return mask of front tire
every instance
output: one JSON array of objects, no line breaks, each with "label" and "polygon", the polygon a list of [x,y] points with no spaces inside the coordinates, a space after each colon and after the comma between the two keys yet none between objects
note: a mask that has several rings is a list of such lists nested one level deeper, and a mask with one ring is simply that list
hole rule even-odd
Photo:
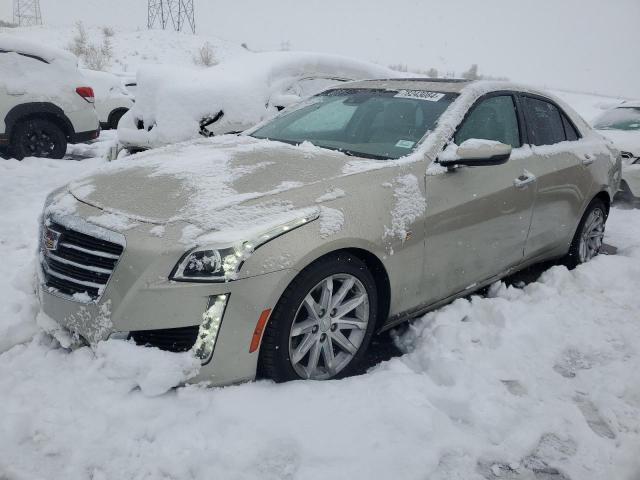
[{"label": "front tire", "polygon": [[22,121],[15,126],[11,140],[11,153],[16,159],[21,160],[26,157],[36,157],[60,159],[66,154],[67,144],[66,136],[62,129],[54,123],[45,119],[36,118]]},{"label": "front tire", "polygon": [[585,263],[597,256],[602,246],[608,212],[605,203],[600,199],[596,197],[588,206],[582,218],[570,247],[569,253],[565,259],[565,263],[570,270],[578,265]]},{"label": "front tire", "polygon": [[361,260],[347,253],[341,253],[320,259],[302,271],[286,289],[271,316],[262,340],[259,359],[259,370],[261,375],[279,382],[300,379],[322,380],[345,377],[356,372],[363,359],[376,326],[378,311],[377,291],[373,276]]}]

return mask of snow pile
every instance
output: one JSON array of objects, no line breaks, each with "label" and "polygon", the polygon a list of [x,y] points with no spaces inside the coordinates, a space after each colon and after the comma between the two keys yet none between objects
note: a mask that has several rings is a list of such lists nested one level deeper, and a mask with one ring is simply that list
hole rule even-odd
[{"label": "snow pile", "polygon": [[342,230],[345,221],[344,214],[341,210],[322,206],[324,207],[320,207],[320,224],[319,233],[322,238],[326,238]]},{"label": "snow pile", "polygon": [[[617,256],[601,256],[571,272],[562,267],[551,267],[539,281],[521,289],[497,283],[487,296],[460,300],[421,319],[396,340],[406,353],[380,365],[361,376],[332,382],[295,382],[278,386],[266,381],[219,389],[196,386],[177,387],[198,368],[189,354],[173,354],[142,348],[121,340],[98,343],[95,348],[64,349],[34,325],[38,308],[34,290],[34,255],[38,240],[37,219],[47,191],[101,165],[99,159],[79,162],[28,159],[0,162],[0,209],[0,255],[3,259],[0,285],[0,401],[4,414],[0,418],[0,478],[236,478],[277,479],[288,478],[449,479],[481,480],[503,478],[550,478],[635,480],[640,470],[637,454],[640,448],[640,297],[636,294],[640,271],[640,211],[612,209],[606,240],[619,248]],[[394,183],[398,207],[415,194],[416,179],[401,175]],[[410,205],[397,211],[412,213]]]},{"label": "snow pile", "polygon": [[47,195],[52,189],[60,186],[76,176],[93,170],[103,162],[97,159],[86,160],[82,162],[27,158],[20,162],[15,160],[0,160],[0,211],[5,212],[0,217],[0,256],[5,274],[0,276],[0,291],[3,299],[0,303],[0,353],[16,344],[29,340],[36,331],[35,316],[38,306],[35,295],[36,257],[36,250],[38,243],[38,219]]},{"label": "snow pile", "polygon": [[426,201],[422,193],[418,183],[418,178],[412,174],[408,174],[396,178],[395,182],[397,186],[394,191],[394,207],[391,213],[392,223],[389,227],[385,226],[385,230],[384,237],[396,237],[403,241],[408,237],[408,228],[424,213],[426,206]]},{"label": "snow pile", "polygon": [[[277,113],[277,106],[285,106],[300,99],[296,93],[287,89],[294,81],[314,76],[353,79],[394,77],[399,73],[377,65],[334,55],[298,52],[263,52],[240,55],[205,70],[196,68],[178,70],[168,66],[141,69],[138,74],[138,90],[136,103],[118,127],[122,143],[153,146],[187,140],[198,136],[201,119],[216,118],[223,111],[223,116],[210,126],[209,130],[217,134],[244,130]],[[138,130],[136,123],[142,120],[146,129]]]}]

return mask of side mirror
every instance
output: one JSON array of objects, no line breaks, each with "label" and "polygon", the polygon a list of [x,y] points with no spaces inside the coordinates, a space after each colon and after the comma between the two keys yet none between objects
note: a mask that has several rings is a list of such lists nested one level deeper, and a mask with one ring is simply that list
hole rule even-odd
[{"label": "side mirror", "polygon": [[438,163],[446,167],[451,167],[460,165],[469,166],[488,166],[504,164],[509,160],[512,151],[512,147],[497,141],[478,139],[468,139],[459,146],[451,144],[446,148],[438,158]]}]

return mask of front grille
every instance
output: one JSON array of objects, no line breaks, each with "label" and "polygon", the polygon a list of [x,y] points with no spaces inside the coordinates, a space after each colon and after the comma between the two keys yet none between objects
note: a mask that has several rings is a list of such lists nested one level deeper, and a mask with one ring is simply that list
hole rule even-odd
[{"label": "front grille", "polygon": [[193,326],[167,329],[136,331],[130,333],[130,337],[134,340],[137,345],[149,346],[156,347],[162,350],[173,352],[185,352],[190,350],[195,343],[199,330],[199,326]]},{"label": "front grille", "polygon": [[123,246],[119,244],[68,228],[58,223],[52,222],[45,228],[58,235],[55,245],[43,246],[42,251],[42,269],[46,286],[65,295],[87,294],[91,300],[97,300],[102,293],[123,251]]}]

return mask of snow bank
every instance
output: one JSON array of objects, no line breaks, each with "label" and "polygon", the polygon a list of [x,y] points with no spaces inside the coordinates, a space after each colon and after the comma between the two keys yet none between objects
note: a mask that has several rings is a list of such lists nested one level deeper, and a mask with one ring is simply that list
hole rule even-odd
[{"label": "snow bank", "polygon": [[0,275],[0,290],[2,297],[0,304],[0,352],[4,352],[16,344],[31,340],[37,329],[35,321],[38,304],[35,294],[36,261],[36,249],[39,241],[38,234],[38,219],[47,195],[51,190],[64,184],[77,175],[90,172],[103,162],[97,159],[87,160],[80,162],[27,158],[22,161],[10,160],[0,160],[0,209],[3,213],[0,217],[0,256],[3,270],[8,273]]},{"label": "snow bank", "polygon": [[[196,368],[188,354],[172,354],[115,340],[101,343],[94,349],[65,350],[36,328],[37,301],[34,294],[33,259],[37,241],[37,217],[48,190],[100,165],[99,159],[76,162],[30,159],[0,163],[0,209],[0,252],[4,274],[0,276],[0,406],[0,476],[11,478],[206,478],[281,479],[285,478],[454,479],[534,478],[534,473],[558,471],[572,480],[609,478],[635,480],[640,470],[640,388],[636,379],[640,366],[640,298],[636,293],[640,272],[640,211],[613,209],[607,230],[607,241],[619,248],[617,256],[601,256],[571,272],[562,267],[551,267],[540,280],[521,289],[497,283],[487,296],[460,300],[421,319],[396,340],[405,353],[355,378],[328,382],[296,382],[279,386],[266,381],[219,389],[180,385]],[[412,191],[413,180],[402,176],[393,185],[400,206],[403,190]]]},{"label": "snow bank", "polygon": [[608,240],[621,248],[619,256],[602,256],[570,273],[563,267],[553,267],[537,282],[520,289],[496,283],[487,298],[475,297],[457,302],[423,318],[397,340],[407,353],[379,366],[363,376],[332,382],[296,382],[279,386],[267,381],[214,390],[191,385],[148,399],[189,373],[189,365],[182,356],[150,350],[148,355],[121,340],[102,343],[95,354],[85,348],[70,352],[53,348],[41,338],[0,355],[0,393],[6,414],[0,417],[0,451],[4,451],[0,470],[17,477],[114,478],[315,478],[492,479],[518,474],[522,478],[533,478],[533,471],[557,471],[572,479],[614,478],[631,480],[640,470],[636,454],[640,445],[640,391],[635,375],[640,367],[640,300],[636,292],[640,269],[640,214],[636,211],[613,210]]}]

